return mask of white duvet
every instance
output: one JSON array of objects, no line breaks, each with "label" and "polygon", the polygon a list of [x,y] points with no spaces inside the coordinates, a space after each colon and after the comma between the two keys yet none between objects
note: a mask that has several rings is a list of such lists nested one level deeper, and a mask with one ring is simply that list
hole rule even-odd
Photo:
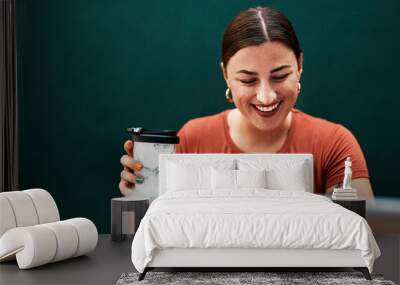
[{"label": "white duvet", "polygon": [[218,193],[191,191],[170,192],[164,194],[153,201],[146,214],[142,220],[132,243],[132,261],[137,271],[142,272],[148,263],[152,260],[154,249],[175,248],[271,248],[358,249],[370,272],[372,271],[374,260],[380,256],[380,252],[369,226],[364,218],[334,203],[327,197],[306,192],[258,189],[243,189],[239,191],[219,191]]}]

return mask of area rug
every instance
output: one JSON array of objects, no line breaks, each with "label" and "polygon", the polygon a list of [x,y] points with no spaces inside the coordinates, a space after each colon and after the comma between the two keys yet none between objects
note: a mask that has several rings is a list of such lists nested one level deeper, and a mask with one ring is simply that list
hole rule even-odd
[{"label": "area rug", "polygon": [[384,280],[383,276],[379,274],[371,274],[372,280],[370,281],[365,279],[361,272],[159,272],[151,271],[146,274],[145,279],[138,281],[139,273],[126,273],[121,275],[116,284],[118,285],[155,284],[160,285],[169,284],[173,285],[196,284],[211,284],[215,285],[219,284],[228,285],[238,284],[236,285],[257,284],[283,284],[287,285],[292,284],[326,284],[330,285],[361,284],[374,284],[397,285],[393,282],[388,280]]}]

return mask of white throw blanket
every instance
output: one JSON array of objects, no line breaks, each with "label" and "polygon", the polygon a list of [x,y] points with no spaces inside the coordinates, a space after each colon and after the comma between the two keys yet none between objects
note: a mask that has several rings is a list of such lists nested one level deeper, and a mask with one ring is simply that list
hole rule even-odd
[{"label": "white throw blanket", "polygon": [[306,192],[258,189],[248,189],[237,191],[220,191],[216,193],[193,191],[186,191],[166,193],[154,200],[140,224],[132,244],[132,261],[136,269],[141,273],[152,258],[154,249],[175,248],[264,248],[339,249],[358,249],[370,272],[372,271],[374,260],[380,256],[380,251],[373,236],[367,221],[360,216],[334,203],[327,197]]}]

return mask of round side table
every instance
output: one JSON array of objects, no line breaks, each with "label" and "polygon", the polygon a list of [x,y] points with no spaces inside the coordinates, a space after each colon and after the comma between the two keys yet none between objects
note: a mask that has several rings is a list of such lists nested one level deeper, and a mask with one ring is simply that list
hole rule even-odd
[{"label": "round side table", "polygon": [[128,235],[133,237],[137,229],[149,206],[150,201],[150,197],[132,196],[127,197],[123,197],[113,198],[111,201],[111,240],[117,242],[125,240]]}]

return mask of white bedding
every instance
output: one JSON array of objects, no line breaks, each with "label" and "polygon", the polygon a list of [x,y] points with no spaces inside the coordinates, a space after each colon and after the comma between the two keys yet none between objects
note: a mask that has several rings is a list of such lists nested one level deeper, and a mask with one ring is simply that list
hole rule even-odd
[{"label": "white bedding", "polygon": [[195,191],[167,192],[153,201],[146,214],[142,220],[132,243],[132,261],[136,269],[141,273],[152,259],[154,249],[175,248],[289,248],[316,249],[358,249],[370,272],[372,271],[374,260],[380,256],[380,252],[369,226],[365,219],[354,213],[334,203],[327,197],[306,192],[277,190],[255,189],[243,189],[239,191],[227,191],[209,192]]}]

